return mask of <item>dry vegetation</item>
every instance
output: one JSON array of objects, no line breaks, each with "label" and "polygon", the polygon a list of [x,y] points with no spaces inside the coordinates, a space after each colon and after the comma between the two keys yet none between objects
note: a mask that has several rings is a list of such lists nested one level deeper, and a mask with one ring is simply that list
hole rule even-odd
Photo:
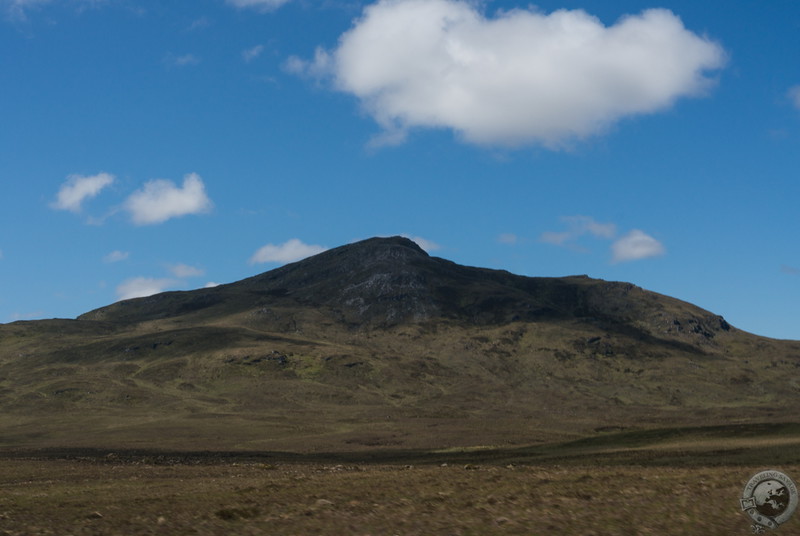
[{"label": "dry vegetation", "polygon": [[[786,429],[763,437],[746,433],[730,439],[713,431],[703,436],[691,432],[679,443],[674,433],[666,433],[656,445],[640,446],[642,438],[623,434],[608,435],[605,441],[581,442],[531,450],[449,450],[445,452],[387,452],[361,453],[294,456],[245,453],[183,453],[80,451],[5,452],[0,461],[0,532],[3,536],[68,535],[232,535],[542,535],[749,535],[751,521],[740,510],[738,501],[747,479],[764,468],[778,468],[792,475],[800,475],[799,437],[786,435]],[[779,529],[785,534],[797,534],[799,521],[793,519]]]},{"label": "dry vegetation", "polygon": [[[257,534],[306,535],[520,535],[543,534],[576,535],[727,535],[749,533],[749,519],[739,511],[738,501],[743,485],[759,468],[743,466],[697,467],[693,468],[615,465],[428,465],[267,464],[256,462],[171,465],[149,460],[123,463],[111,457],[101,462],[86,460],[3,460],[0,464],[0,533],[5,536],[40,535],[142,535],[149,534],[244,535]],[[781,529],[786,535],[796,533],[798,520],[792,520]],[[800,465],[782,468],[791,474],[800,474]]]}]

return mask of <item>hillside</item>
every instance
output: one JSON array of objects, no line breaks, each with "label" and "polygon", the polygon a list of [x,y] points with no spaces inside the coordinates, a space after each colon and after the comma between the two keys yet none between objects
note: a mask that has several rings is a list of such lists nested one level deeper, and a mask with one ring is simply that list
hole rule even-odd
[{"label": "hillside", "polygon": [[407,238],[376,238],[336,248],[248,279],[209,289],[168,293],[120,302],[69,320],[30,321],[0,325],[0,447],[110,447],[214,450],[354,451],[379,448],[443,448],[459,446],[525,445],[590,436],[607,431],[681,426],[793,421],[798,409],[800,342],[765,339],[731,327],[722,317],[682,301],[626,284],[582,277],[538,278],[464,266],[430,256]]}]

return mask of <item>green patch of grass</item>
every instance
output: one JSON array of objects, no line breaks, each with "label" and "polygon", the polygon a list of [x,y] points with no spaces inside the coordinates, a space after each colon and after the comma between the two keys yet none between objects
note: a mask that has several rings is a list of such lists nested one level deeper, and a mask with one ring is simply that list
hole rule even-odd
[{"label": "green patch of grass", "polygon": [[298,377],[306,380],[318,378],[324,369],[324,359],[317,356],[301,355],[294,354],[289,360],[289,369],[295,372]]}]

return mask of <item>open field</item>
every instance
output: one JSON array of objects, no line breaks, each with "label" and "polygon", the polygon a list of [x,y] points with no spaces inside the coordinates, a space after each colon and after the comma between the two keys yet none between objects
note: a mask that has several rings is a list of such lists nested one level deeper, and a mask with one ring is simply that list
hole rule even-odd
[{"label": "open field", "polygon": [[[737,430],[720,428],[612,434],[589,440],[523,449],[459,449],[434,452],[392,451],[293,455],[276,453],[183,453],[88,450],[5,451],[0,458],[0,535],[142,535],[146,534],[247,535],[265,534],[296,535],[539,535],[720,535],[750,534],[750,520],[739,510],[739,498],[745,482],[759,470],[774,468],[800,476],[800,437],[794,425]],[[800,520],[794,518],[778,529],[781,534],[800,534]]]}]

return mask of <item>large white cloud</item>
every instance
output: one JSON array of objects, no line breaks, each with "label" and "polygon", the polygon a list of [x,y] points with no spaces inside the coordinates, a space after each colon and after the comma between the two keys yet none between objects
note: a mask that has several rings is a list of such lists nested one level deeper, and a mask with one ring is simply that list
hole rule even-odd
[{"label": "large white cloud", "polygon": [[292,0],[226,0],[228,4],[232,5],[239,8],[253,8],[262,11],[271,11],[287,3]]},{"label": "large white cloud", "polygon": [[69,175],[66,182],[60,187],[56,201],[50,204],[52,208],[74,212],[80,212],[84,201],[96,196],[105,188],[114,182],[114,176],[107,173],[99,173],[98,175],[86,176],[75,174]]},{"label": "large white cloud", "polygon": [[342,35],[337,48],[330,52],[320,49],[309,63],[292,56],[285,64],[290,71],[331,76],[336,89],[355,95],[384,130],[384,141],[401,141],[411,127],[450,128],[470,143],[513,146],[534,143],[554,148],[599,132],[621,118],[664,110],[680,97],[702,94],[713,82],[707,72],[721,68],[726,58],[721,46],[686,29],[678,17],[666,9],[649,9],[637,15],[625,16],[610,27],[583,10],[561,10],[548,14],[522,9],[500,12],[490,18],[479,12],[475,3],[464,0],[382,0],[367,7],[352,29]]},{"label": "large white cloud", "polygon": [[127,280],[120,284],[116,289],[117,296],[120,300],[124,300],[149,296],[160,293],[180,283],[172,279],[160,278],[135,277]]},{"label": "large white cloud", "polygon": [[325,251],[327,248],[317,245],[309,245],[304,243],[298,239],[294,238],[280,245],[268,244],[260,248],[254,253],[250,259],[250,264],[271,263],[269,262],[284,263],[293,262]]},{"label": "large white cloud", "polygon": [[665,253],[665,249],[662,243],[640,230],[633,230],[614,242],[611,247],[613,256],[613,262],[623,262],[643,259],[651,257],[660,256]]},{"label": "large white cloud", "polygon": [[124,208],[130,213],[135,224],[142,225],[161,223],[169,219],[186,215],[206,213],[211,209],[212,203],[206,193],[204,184],[200,176],[195,173],[184,175],[183,187],[178,187],[170,180],[158,179],[147,182],[143,188],[130,195],[124,204]]}]

